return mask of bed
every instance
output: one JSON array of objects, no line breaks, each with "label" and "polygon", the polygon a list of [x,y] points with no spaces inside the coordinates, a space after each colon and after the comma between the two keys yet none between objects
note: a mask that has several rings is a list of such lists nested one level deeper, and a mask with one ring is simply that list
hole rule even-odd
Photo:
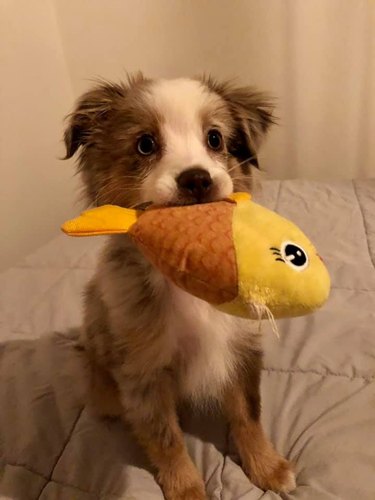
[{"label": "bed", "polygon": [[[265,324],[264,329],[265,363],[262,381],[263,421],[266,431],[278,450],[295,462],[298,487],[293,493],[282,495],[262,491],[250,483],[242,471],[225,422],[219,415],[182,412],[181,421],[190,454],[205,479],[208,497],[217,500],[275,500],[280,498],[307,500],[375,500],[375,180],[327,182],[292,180],[266,182],[260,201],[299,224],[318,247],[331,273],[332,289],[329,301],[321,310],[309,316],[278,322],[281,338],[279,342]],[[164,498],[153,477],[146,459],[126,427],[116,420],[97,420],[87,411],[84,400],[87,372],[85,358],[76,341],[81,315],[81,296],[84,285],[93,272],[97,255],[103,243],[103,238],[73,239],[61,235],[1,275],[0,392],[0,499],[77,500],[98,499],[155,500]]]}]

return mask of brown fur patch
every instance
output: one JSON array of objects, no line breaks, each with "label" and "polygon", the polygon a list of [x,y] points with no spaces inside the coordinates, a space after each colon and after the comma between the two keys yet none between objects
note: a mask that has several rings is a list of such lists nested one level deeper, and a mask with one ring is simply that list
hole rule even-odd
[{"label": "brown fur patch", "polygon": [[89,408],[96,416],[101,417],[112,418],[121,416],[123,412],[123,409],[120,402],[120,395],[118,389],[118,387],[108,372],[104,369],[98,367],[95,363],[91,363],[90,372],[90,383],[88,397],[88,402]]},{"label": "brown fur patch", "polygon": [[[161,153],[163,146],[159,130],[160,118],[152,107],[147,106],[144,96],[147,92],[150,81],[140,76],[135,79],[130,78],[127,84],[115,84],[104,82],[82,96],[77,103],[75,110],[69,116],[69,124],[65,132],[66,158],[71,158],[80,146],[79,168],[84,182],[86,199],[93,205],[114,204],[122,206],[134,206],[139,202],[141,181]],[[150,158],[137,154],[137,141],[143,133],[151,134],[158,139],[158,154]]]},{"label": "brown fur patch", "polygon": [[204,76],[202,79],[203,83],[213,92],[219,95],[226,102],[234,124],[232,134],[228,144],[228,152],[240,162],[241,169],[243,174],[249,175],[249,164],[259,168],[257,157],[256,153],[262,140],[269,128],[275,121],[273,114],[274,103],[268,94],[257,91],[250,87],[243,87],[237,86],[231,82],[218,82],[211,77]]}]

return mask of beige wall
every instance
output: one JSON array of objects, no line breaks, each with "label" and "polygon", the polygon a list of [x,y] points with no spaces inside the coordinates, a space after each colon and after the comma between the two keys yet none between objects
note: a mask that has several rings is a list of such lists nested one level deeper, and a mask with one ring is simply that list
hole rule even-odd
[{"label": "beige wall", "polygon": [[189,75],[207,71],[221,77],[238,77],[242,81],[270,91],[278,98],[279,127],[274,130],[262,154],[265,166],[272,176],[318,178],[367,176],[375,174],[375,143],[372,139],[375,133],[375,28],[375,1],[370,0],[98,0],[55,0],[63,44],[75,94],[85,89],[89,83],[85,79],[97,74],[116,79],[123,77],[125,72],[141,69],[153,76]]},{"label": "beige wall", "polygon": [[280,126],[274,129],[261,155],[262,164],[272,177],[343,178],[375,175],[375,67],[375,32],[369,28],[375,24],[375,2],[369,0],[39,0],[0,0],[1,45],[0,130],[0,155],[2,178],[0,209],[2,234],[6,235],[1,248],[2,267],[9,265],[56,234],[61,220],[72,213],[76,184],[72,177],[72,162],[60,162],[56,158],[62,151],[60,140],[62,118],[71,107],[73,99],[90,85],[89,79],[96,76],[117,79],[124,77],[126,71],[142,69],[150,76],[176,76],[210,72],[219,77],[238,77],[240,81],[268,90],[277,96]]},{"label": "beige wall", "polygon": [[1,70],[0,93],[0,164],[1,171],[0,196],[0,218],[1,234],[0,267],[4,268],[12,264],[57,233],[58,222],[72,212],[73,194],[75,186],[69,166],[57,159],[62,152],[60,142],[62,118],[71,104],[72,91],[57,29],[53,7],[48,1],[31,2],[26,0],[0,2],[0,31],[1,35],[0,52]]}]

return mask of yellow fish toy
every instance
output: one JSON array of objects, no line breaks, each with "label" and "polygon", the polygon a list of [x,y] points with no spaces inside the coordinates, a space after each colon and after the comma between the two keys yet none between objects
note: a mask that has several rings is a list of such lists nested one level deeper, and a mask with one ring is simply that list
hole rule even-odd
[{"label": "yellow fish toy", "polygon": [[323,305],[329,296],[330,282],[328,271],[313,245],[300,229],[288,220],[252,201],[248,194],[238,193],[228,199],[204,204],[170,207],[151,207],[142,211],[108,205],[87,210],[78,217],[64,223],[61,229],[70,236],[85,236],[127,233],[147,259],[171,281],[184,290],[208,302],[226,313],[254,319],[272,316],[276,318],[298,316],[311,312]]}]

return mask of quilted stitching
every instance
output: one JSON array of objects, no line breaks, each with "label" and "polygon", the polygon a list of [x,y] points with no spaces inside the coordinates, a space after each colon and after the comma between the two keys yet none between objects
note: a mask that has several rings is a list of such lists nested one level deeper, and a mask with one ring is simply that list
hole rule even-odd
[{"label": "quilted stitching", "polygon": [[[375,271],[375,248],[372,248],[369,238],[370,227],[369,222],[366,216],[365,217],[365,212],[364,208],[363,201],[359,195],[358,187],[355,181],[352,181],[353,188],[357,201],[359,207],[361,212],[365,236],[367,243],[368,250],[370,259]],[[373,210],[371,213],[372,215],[375,213]],[[373,207],[375,210],[375,202]]]}]

